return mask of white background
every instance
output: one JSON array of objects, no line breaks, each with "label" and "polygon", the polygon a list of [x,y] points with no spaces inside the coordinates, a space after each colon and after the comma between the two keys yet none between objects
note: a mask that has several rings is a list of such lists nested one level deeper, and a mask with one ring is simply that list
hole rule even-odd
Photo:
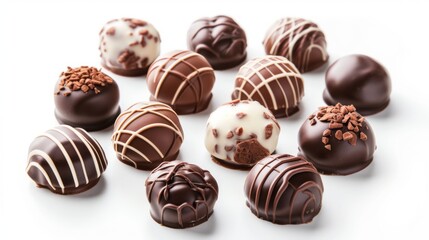
[{"label": "white background", "polygon": [[[262,239],[392,239],[428,239],[429,168],[428,147],[428,55],[428,6],[421,1],[358,1],[347,3],[336,1],[241,1],[134,1],[119,0],[115,1],[27,1],[2,1],[0,8],[0,80],[1,84],[0,101],[1,107],[0,128],[0,239]],[[246,172],[226,169],[212,162],[203,144],[205,123],[210,112],[222,103],[229,101],[237,68],[216,72],[217,81],[213,90],[214,97],[208,110],[198,114],[180,116],[186,137],[179,158],[210,170],[218,180],[220,192],[214,215],[205,223],[197,227],[183,230],[170,229],[159,225],[151,219],[144,184],[148,172],[136,170],[119,162],[115,157],[110,140],[112,128],[91,134],[103,145],[110,164],[97,186],[86,193],[70,196],[59,196],[45,190],[36,188],[25,173],[28,147],[34,137],[57,124],[54,115],[53,92],[58,75],[69,66],[91,65],[99,68],[98,33],[105,22],[114,18],[133,17],[149,20],[159,31],[162,39],[162,54],[177,49],[186,49],[186,33],[191,22],[201,17],[229,14],[245,29],[248,39],[248,59],[264,55],[262,43],[265,32],[272,23],[281,17],[292,16],[308,18],[319,24],[326,34],[331,63],[342,56],[354,53],[368,54],[381,62],[390,71],[393,87],[390,106],[384,111],[367,119],[375,131],[378,148],[373,162],[367,169],[350,176],[322,176],[325,188],[322,210],[312,223],[304,225],[277,225],[257,219],[245,205],[243,186]],[[297,154],[297,131],[306,117],[323,104],[324,69],[304,74],[305,93],[299,113],[288,119],[279,119],[282,128],[277,152]],[[124,109],[133,103],[150,99],[144,77],[126,78],[110,74],[120,86],[121,96],[120,106]]]}]

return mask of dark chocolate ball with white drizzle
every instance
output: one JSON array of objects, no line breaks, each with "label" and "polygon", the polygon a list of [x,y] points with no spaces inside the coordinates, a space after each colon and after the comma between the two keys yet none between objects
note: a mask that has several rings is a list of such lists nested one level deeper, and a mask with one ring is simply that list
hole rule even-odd
[{"label": "dark chocolate ball with white drizzle", "polygon": [[55,193],[60,194],[76,194],[88,190],[96,184],[107,167],[107,161],[103,149],[96,140],[87,133],[84,129],[71,127],[67,125],[60,125],[45,132],[34,139],[29,148],[28,158],[27,173],[38,187],[46,188]]}]

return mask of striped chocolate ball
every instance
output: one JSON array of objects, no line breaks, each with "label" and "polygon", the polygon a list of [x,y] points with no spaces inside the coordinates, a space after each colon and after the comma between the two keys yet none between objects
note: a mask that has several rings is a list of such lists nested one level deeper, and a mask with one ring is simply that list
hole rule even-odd
[{"label": "striped chocolate ball", "polygon": [[84,130],[80,128],[74,128],[67,125],[60,125],[45,132],[34,139],[29,148],[28,159],[28,164],[26,170],[31,179],[35,182],[38,187],[46,188],[55,193],[62,194],[76,194],[88,190],[96,184],[107,167],[107,160],[103,150],[97,141],[93,138]]},{"label": "striped chocolate ball", "polygon": [[296,157],[286,154],[278,154],[266,157],[257,163],[250,171],[245,181],[245,185],[244,189],[247,200],[246,204],[258,218],[278,224],[299,224],[311,222],[314,217],[319,213],[321,206],[323,190],[323,186],[321,178],[319,174],[312,164],[300,157]]},{"label": "striped chocolate ball", "polygon": [[298,106],[304,94],[304,82],[300,73],[292,63],[284,57],[278,56],[264,56],[266,57],[252,59],[240,68],[235,80],[235,87],[232,95],[232,99],[247,100],[257,101],[270,110],[277,118],[290,116],[299,110]]},{"label": "striped chocolate ball", "polygon": [[148,88],[151,93],[151,100],[162,102],[169,105],[179,114],[188,114],[200,112],[206,109],[212,97],[211,91],[215,81],[214,71],[206,59],[200,54],[190,51],[174,51],[162,56],[158,57],[148,70],[147,81]]},{"label": "striped chocolate ball", "polygon": [[179,152],[179,149],[183,141],[183,131],[177,115],[168,105],[157,102],[148,102],[146,103],[137,103],[128,108],[128,109],[118,116],[114,126],[114,132],[112,136],[113,147],[119,160],[126,164],[141,170],[152,170],[164,161],[170,161],[175,160]]}]

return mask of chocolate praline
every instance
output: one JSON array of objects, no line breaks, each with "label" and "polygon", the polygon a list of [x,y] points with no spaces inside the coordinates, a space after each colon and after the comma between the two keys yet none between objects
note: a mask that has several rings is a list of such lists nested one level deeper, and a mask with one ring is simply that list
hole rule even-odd
[{"label": "chocolate praline", "polygon": [[304,94],[304,82],[300,73],[292,63],[284,57],[278,56],[264,56],[266,57],[252,59],[240,68],[235,80],[235,87],[232,95],[232,99],[247,100],[257,101],[267,108],[278,118],[291,116],[299,110],[299,104]]},{"label": "chocolate praline", "polygon": [[107,165],[107,160],[103,150],[99,143],[84,130],[80,128],[74,128],[66,125],[62,125],[51,129],[40,135],[34,139],[29,148],[28,155],[28,163],[26,171],[29,176],[35,183],[39,187],[45,188],[55,193],[64,195],[81,193],[93,187],[99,180]]},{"label": "chocolate praline", "polygon": [[94,67],[83,66],[76,68],[67,67],[69,69],[61,74],[56,84],[54,93],[55,109],[55,115],[59,123],[82,128],[88,131],[94,131],[103,129],[112,125],[120,112],[119,101],[120,96],[118,86],[114,80]]},{"label": "chocolate praline", "polygon": [[266,157],[257,163],[250,171],[245,181],[244,191],[246,196],[246,204],[250,209],[258,218],[278,224],[299,224],[311,222],[320,211],[322,204],[323,184],[319,174],[312,164],[300,157],[297,157],[286,154],[279,154]]},{"label": "chocolate praline", "polygon": [[365,168],[372,162],[374,152],[376,149],[376,143],[374,134],[371,127],[365,118],[360,115],[356,110],[353,105],[345,105],[337,104],[337,105],[323,107],[318,111],[308,117],[302,125],[299,131],[299,155],[303,156],[317,168],[320,173],[331,175],[348,175],[359,171]]},{"label": "chocolate praline", "polygon": [[265,52],[270,55],[284,56],[294,64],[298,68],[301,73],[311,71],[321,66],[327,62],[329,57],[326,49],[327,45],[324,33],[320,29],[317,24],[308,20],[300,18],[284,18],[275,22],[270,28],[266,34],[263,44],[265,48]]},{"label": "chocolate praline", "polygon": [[212,97],[211,91],[215,81],[215,77],[213,69],[204,57],[197,53],[185,50],[183,51],[173,51],[157,58],[153,64],[149,68],[147,76],[147,85],[151,95],[150,100],[162,102],[171,106],[177,114],[188,114],[200,112],[206,109]]},{"label": "chocolate praline", "polygon": [[146,74],[147,71],[150,65],[160,53],[160,35],[153,25],[143,20],[132,18],[113,19],[105,24],[99,33],[100,39],[99,47],[102,66],[110,71],[119,75],[128,76],[137,76]]},{"label": "chocolate praline", "polygon": [[391,80],[385,68],[379,63],[370,57],[363,55],[349,55],[339,59],[329,66],[325,76],[326,86],[323,95],[324,100],[328,105],[333,105],[339,102],[343,104],[353,104],[362,115],[369,115],[377,113],[386,108],[390,101],[391,85]]},{"label": "chocolate praline", "polygon": [[167,162],[163,163],[151,172],[146,181],[146,192],[151,208],[150,212],[153,219],[162,225],[173,228],[186,228],[198,225],[207,221],[212,214],[215,203],[218,197],[218,185],[216,181],[209,171],[202,169],[196,165],[175,160],[177,161]]},{"label": "chocolate praline", "polygon": [[247,42],[244,30],[230,17],[221,15],[210,18],[201,18],[192,23],[188,32],[187,40],[189,49],[202,55],[206,58],[213,68],[219,70],[231,68],[239,64],[245,60],[247,54],[246,53]]},{"label": "chocolate praline", "polygon": [[164,161],[171,161],[175,159],[179,153],[180,147],[183,141],[183,131],[178,116],[168,105],[157,102],[146,102],[144,103],[136,103],[119,115],[115,123],[112,138],[113,145],[118,159],[122,162],[130,166],[143,170],[152,170]]},{"label": "chocolate praline", "polygon": [[256,101],[250,101],[244,100],[242,101],[236,100],[221,106],[211,113],[207,122],[205,141],[206,148],[211,155],[213,160],[223,166],[236,169],[248,169],[255,165],[258,161],[274,152],[276,148],[280,131],[280,126],[275,118],[269,110]]}]

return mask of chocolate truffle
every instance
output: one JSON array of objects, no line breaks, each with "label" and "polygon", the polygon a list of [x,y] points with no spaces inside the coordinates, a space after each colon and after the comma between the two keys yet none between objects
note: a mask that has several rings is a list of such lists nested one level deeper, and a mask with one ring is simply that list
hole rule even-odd
[{"label": "chocolate truffle", "polygon": [[147,77],[147,85],[152,95],[151,100],[162,102],[169,105],[179,114],[187,114],[200,112],[206,109],[212,97],[211,91],[215,81],[215,77],[213,69],[204,57],[194,52],[185,50],[186,51],[174,51],[160,57],[150,66]]},{"label": "chocolate truffle", "polygon": [[245,60],[247,43],[245,32],[233,19],[227,16],[216,16],[211,18],[202,18],[193,22],[188,32],[188,45],[189,49],[202,55],[206,58],[213,68],[219,70],[231,68],[241,63]]},{"label": "chocolate truffle", "polygon": [[175,159],[179,153],[179,149],[183,141],[183,131],[177,115],[169,106],[158,102],[148,102],[146,103],[137,103],[131,106],[118,117],[115,123],[112,138],[113,145],[118,159],[126,164],[141,170],[152,170],[164,161],[171,161]]},{"label": "chocolate truffle", "polygon": [[84,129],[71,127],[67,125],[61,125],[49,130],[35,138],[29,147],[27,173],[38,187],[46,188],[55,193],[60,194],[76,194],[88,190],[96,184],[107,167],[107,160],[103,150],[97,141],[88,134]]},{"label": "chocolate truffle", "polygon": [[152,24],[142,20],[131,18],[123,18],[109,21],[101,30],[99,34],[100,38],[100,43],[99,47],[102,66],[114,73],[125,76],[135,76],[144,75],[152,62],[159,56],[160,50],[160,37],[158,32]]},{"label": "chocolate truffle", "polygon": [[285,57],[295,64],[301,73],[311,71],[321,66],[328,61],[329,57],[326,48],[327,45],[324,34],[318,26],[318,25],[310,21],[300,18],[284,18],[275,22],[268,31],[263,42],[265,48],[265,52],[270,55],[277,55]]},{"label": "chocolate truffle", "polygon": [[373,59],[364,55],[350,55],[339,59],[332,64],[328,69],[326,73],[326,88],[323,94],[324,101],[328,104],[333,105],[339,102],[343,104],[353,104],[360,113],[365,116],[377,113],[383,110],[388,104],[390,100],[391,86],[391,80],[385,68]]},{"label": "chocolate truffle", "polygon": [[323,189],[321,177],[313,165],[301,157],[297,157],[286,154],[270,155],[258,162],[250,171],[245,181],[244,191],[247,199],[246,204],[258,218],[278,224],[296,224],[309,223],[319,212],[321,208]]},{"label": "chocolate truffle", "polygon": [[209,171],[202,169],[196,165],[175,160],[171,162],[164,162],[151,172],[146,181],[146,192],[151,208],[150,212],[153,219],[162,225],[173,228],[185,228],[195,226],[207,221],[213,212],[213,209],[218,197],[218,184]]},{"label": "chocolate truffle", "polygon": [[258,161],[274,152],[276,148],[280,131],[280,126],[275,118],[268,109],[262,106],[259,102],[243,100],[243,101],[236,100],[218,108],[210,114],[207,124],[205,140],[205,146],[215,162],[227,167],[241,169],[249,169]]},{"label": "chocolate truffle", "polygon": [[55,115],[59,123],[82,128],[88,131],[94,131],[103,129],[112,125],[120,112],[119,101],[120,96],[118,86],[114,80],[105,74],[93,67],[82,66],[77,68],[68,67],[67,71],[62,72],[56,84],[54,98],[56,108]]},{"label": "chocolate truffle", "polygon": [[232,95],[232,99],[249,100],[254,100],[259,102],[270,110],[277,118],[290,116],[299,110],[298,105],[304,95],[304,84],[302,76],[292,63],[284,57],[278,56],[268,56],[261,58],[256,58],[248,62],[240,68],[235,80],[235,87]]},{"label": "chocolate truffle", "polygon": [[372,130],[368,122],[358,113],[353,105],[342,105],[338,103],[334,106],[321,107],[318,111],[308,117],[299,130],[299,155],[302,155],[316,167],[320,173],[332,175],[348,175],[359,171],[365,168],[372,162],[374,152],[376,148],[376,141]]}]

